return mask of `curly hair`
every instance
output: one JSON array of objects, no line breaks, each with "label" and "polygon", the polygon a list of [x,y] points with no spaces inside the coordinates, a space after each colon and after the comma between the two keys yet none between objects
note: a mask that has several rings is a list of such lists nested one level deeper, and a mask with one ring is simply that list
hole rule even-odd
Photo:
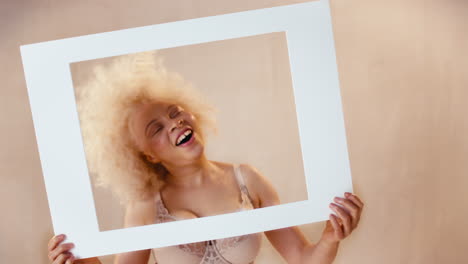
[{"label": "curly hair", "polygon": [[177,104],[184,108],[195,116],[199,127],[205,130],[215,128],[214,113],[214,108],[205,102],[200,94],[177,73],[167,71],[162,63],[162,59],[156,56],[155,52],[144,52],[119,57],[113,61],[111,65],[105,67],[101,65],[94,68],[94,74],[87,82],[76,87],[77,106],[81,125],[81,129],[88,166],[91,175],[96,177],[97,184],[101,186],[110,187],[123,204],[134,200],[148,198],[158,190],[168,171],[160,164],[150,164],[137,148],[131,138],[128,123],[129,117],[137,104],[152,102],[165,102]]}]

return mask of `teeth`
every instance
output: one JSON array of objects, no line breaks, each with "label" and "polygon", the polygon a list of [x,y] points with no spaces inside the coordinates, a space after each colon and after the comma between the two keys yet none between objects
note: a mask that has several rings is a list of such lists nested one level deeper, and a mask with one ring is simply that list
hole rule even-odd
[{"label": "teeth", "polygon": [[186,137],[192,133],[192,131],[190,130],[188,130],[178,138],[177,141],[176,145],[179,145],[181,141],[183,141]]}]

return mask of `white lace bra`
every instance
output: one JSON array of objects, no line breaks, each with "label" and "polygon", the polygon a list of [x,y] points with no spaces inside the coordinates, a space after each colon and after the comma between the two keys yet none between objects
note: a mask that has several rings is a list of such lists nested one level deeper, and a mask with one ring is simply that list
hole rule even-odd
[{"label": "white lace bra", "polygon": [[[233,237],[188,244],[173,246],[163,248],[153,249],[154,254],[158,264],[249,264],[253,263],[259,251],[261,244],[261,233]],[[237,182],[240,189],[242,205],[238,210],[249,210],[254,208],[249,197],[248,192],[241,173],[239,166],[235,164],[234,169]],[[158,192],[156,199],[157,213],[157,223],[182,220],[170,214]]]}]

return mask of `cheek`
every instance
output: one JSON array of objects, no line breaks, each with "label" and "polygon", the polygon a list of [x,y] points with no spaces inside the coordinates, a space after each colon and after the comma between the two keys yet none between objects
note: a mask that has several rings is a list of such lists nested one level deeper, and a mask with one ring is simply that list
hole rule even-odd
[{"label": "cheek", "polygon": [[164,145],[167,140],[166,140],[162,137],[156,137],[151,140],[150,139],[150,144],[152,148],[156,150],[160,150],[162,149]]},{"label": "cheek", "polygon": [[186,117],[186,120],[192,125],[196,126],[197,124],[197,119],[194,115],[190,114]]},{"label": "cheek", "polygon": [[151,150],[155,156],[161,157],[166,156],[166,154],[171,152],[172,150],[172,145],[168,138],[166,136],[162,135],[160,136],[156,136],[149,141],[150,146]]}]

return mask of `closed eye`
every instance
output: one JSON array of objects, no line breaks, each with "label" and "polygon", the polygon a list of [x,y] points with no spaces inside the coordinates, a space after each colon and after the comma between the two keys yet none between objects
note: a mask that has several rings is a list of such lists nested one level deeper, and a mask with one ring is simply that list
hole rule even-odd
[{"label": "closed eye", "polygon": [[179,109],[175,109],[177,110],[171,112],[169,116],[172,120],[173,119],[177,117],[181,114],[181,111]]},{"label": "closed eye", "polygon": [[168,111],[169,109],[169,116],[171,119],[175,118],[180,115],[183,109],[180,107],[176,105],[170,105]]},{"label": "closed eye", "polygon": [[179,111],[178,111],[171,116],[172,119],[178,117],[179,116],[181,112]]},{"label": "closed eye", "polygon": [[155,124],[153,124],[150,129],[150,133],[151,137],[155,135],[162,130],[163,126],[159,123]]}]

